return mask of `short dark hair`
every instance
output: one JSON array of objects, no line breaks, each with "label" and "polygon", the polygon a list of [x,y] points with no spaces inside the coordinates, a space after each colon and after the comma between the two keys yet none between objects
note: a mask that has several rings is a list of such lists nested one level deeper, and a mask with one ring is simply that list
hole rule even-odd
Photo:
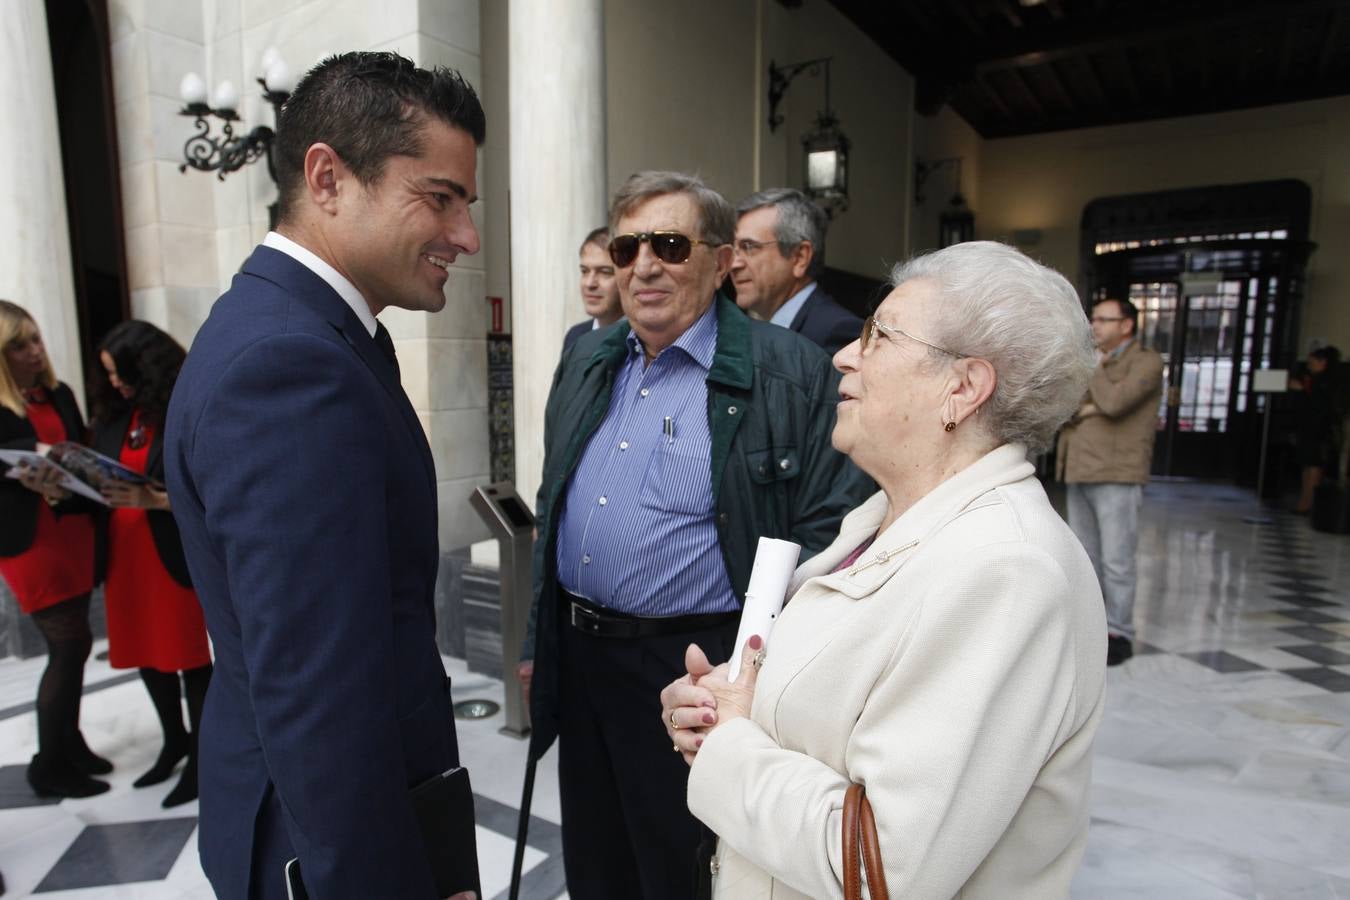
[{"label": "short dark hair", "polygon": [[99,351],[108,353],[113,361],[120,381],[135,389],[134,401],[128,401],[113,387],[106,376],[97,379],[91,392],[94,422],[106,424],[128,411],[134,403],[149,424],[156,429],[162,426],[172,390],[186,354],[184,349],[175,339],[149,322],[131,319],[116,326],[99,343]]},{"label": "short dark hair", "polygon": [[1137,335],[1139,330],[1139,311],[1136,305],[1129,300],[1115,297],[1105,297],[1093,302],[1093,309],[1105,302],[1112,302],[1117,304],[1122,318],[1132,322],[1132,336]]},{"label": "short dark hair", "polygon": [[610,229],[606,226],[602,226],[592,230],[585,238],[579,248],[579,253],[584,250],[585,246],[589,244],[594,244],[607,251],[610,240]]},{"label": "short dark hair", "polygon": [[737,218],[756,209],[773,206],[779,212],[774,234],[780,253],[785,259],[800,243],[808,241],[812,244],[813,254],[806,275],[816,279],[824,268],[826,234],[829,220],[824,210],[799,190],[788,188],[771,188],[751,194],[736,206]]},{"label": "short dark hair", "polygon": [[431,116],[468,133],[480,147],[485,139],[485,115],[475,91],[456,70],[440,67],[424,70],[395,52],[345,52],[323,60],[303,77],[281,111],[273,144],[273,158],[279,190],[279,219],[286,222],[293,213],[295,200],[304,182],[304,156],[311,145],[321,142],[330,145],[363,185],[373,184],[382,176],[385,163],[392,155],[419,156],[423,150],[424,127]]}]

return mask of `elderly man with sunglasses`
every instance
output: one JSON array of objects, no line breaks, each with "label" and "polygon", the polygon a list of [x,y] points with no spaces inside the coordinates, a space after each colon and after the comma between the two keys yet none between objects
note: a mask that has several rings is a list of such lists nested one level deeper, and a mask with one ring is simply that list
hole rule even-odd
[{"label": "elderly man with sunglasses", "polygon": [[751,320],[717,290],[731,267],[734,214],[725,200],[692,175],[646,171],[632,176],[613,199],[610,248],[627,322],[582,336],[562,357],[547,406],[534,576],[536,643],[523,654],[533,661],[531,755],[537,760],[558,737],[564,859],[571,898],[688,899],[708,870],[695,864],[702,829],[685,808],[686,767],[651,711],[672,672],[683,671],[685,648],[695,642],[721,660],[729,658],[759,536],[796,540],[807,558],[830,542],[843,514],[869,493],[872,483],[830,445],[839,380],[823,350],[787,329]]}]

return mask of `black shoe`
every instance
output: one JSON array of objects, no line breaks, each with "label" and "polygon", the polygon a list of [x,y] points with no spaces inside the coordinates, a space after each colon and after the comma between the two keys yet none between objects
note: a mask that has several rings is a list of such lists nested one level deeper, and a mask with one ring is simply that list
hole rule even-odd
[{"label": "black shoe", "polygon": [[57,797],[82,798],[97,795],[108,791],[110,787],[108,783],[91,778],[81,772],[64,757],[38,754],[33,757],[26,774],[29,783],[38,797]]},{"label": "black shoe", "polygon": [[94,753],[88,746],[81,733],[77,730],[67,750],[67,759],[81,772],[86,775],[105,775],[113,772],[113,766],[110,761]]},{"label": "black shoe", "polygon": [[1108,640],[1107,665],[1112,666],[1120,665],[1133,656],[1132,642],[1127,638],[1121,636],[1109,635]]},{"label": "black shoe", "polygon": [[133,782],[134,787],[141,788],[159,784],[169,779],[178,763],[188,755],[189,743],[186,737],[166,743],[162,749],[156,762],[149,770]]},{"label": "black shoe", "polygon": [[190,756],[178,783],[162,802],[162,808],[169,809],[188,803],[198,798],[198,788],[197,769],[195,754]]}]

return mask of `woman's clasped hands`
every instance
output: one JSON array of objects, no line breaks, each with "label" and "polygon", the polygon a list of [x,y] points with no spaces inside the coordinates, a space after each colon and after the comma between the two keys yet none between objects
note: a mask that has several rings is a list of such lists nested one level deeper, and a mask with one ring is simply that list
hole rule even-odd
[{"label": "woman's clasped hands", "polygon": [[690,644],[685,655],[686,674],[668,685],[661,693],[663,723],[672,741],[673,750],[680,753],[687,764],[692,765],[695,755],[707,736],[719,726],[735,719],[749,716],[759,668],[765,657],[763,640],[756,634],[749,638],[742,654],[740,671],[734,683],[728,680],[729,664],[725,663],[713,667],[698,644]]}]

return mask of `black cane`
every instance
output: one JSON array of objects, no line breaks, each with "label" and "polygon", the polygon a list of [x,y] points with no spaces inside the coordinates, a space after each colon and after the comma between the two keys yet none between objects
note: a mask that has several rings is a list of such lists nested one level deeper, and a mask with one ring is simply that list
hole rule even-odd
[{"label": "black cane", "polygon": [[516,842],[509,893],[509,900],[518,900],[522,874],[523,860],[527,836],[537,760],[532,756],[528,756],[519,817]]}]

